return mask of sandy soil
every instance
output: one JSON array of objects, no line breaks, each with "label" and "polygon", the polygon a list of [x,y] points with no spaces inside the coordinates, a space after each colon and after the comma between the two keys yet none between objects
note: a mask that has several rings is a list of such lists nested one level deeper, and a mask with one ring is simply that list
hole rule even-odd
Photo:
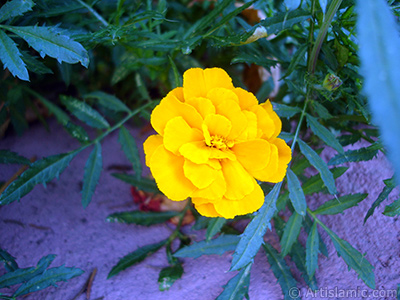
[{"label": "sandy soil", "polygon": [[[75,158],[58,180],[54,180],[45,187],[38,186],[20,201],[0,208],[0,246],[16,257],[20,267],[33,266],[43,255],[57,254],[52,266],[66,265],[82,268],[86,272],[81,276],[25,298],[29,300],[72,299],[84,284],[94,268],[98,269],[93,285],[90,299],[122,300],[139,299],[196,299],[213,300],[221,293],[223,285],[237,273],[229,272],[231,253],[220,256],[203,256],[197,259],[184,259],[185,274],[169,291],[159,292],[157,280],[159,271],[167,265],[165,250],[161,250],[141,263],[124,271],[107,281],[107,274],[120,258],[139,247],[160,241],[170,235],[172,228],[165,225],[147,227],[110,223],[104,221],[108,215],[114,212],[137,209],[131,198],[128,185],[112,177],[115,165],[128,163],[117,141],[117,134],[113,133],[102,144],[104,170],[92,202],[86,209],[82,209],[80,193],[84,164],[91,150],[84,151]],[[392,173],[388,162],[380,156],[374,160],[350,165],[350,169],[337,182],[339,195],[369,192],[369,197],[358,206],[350,209],[341,215],[322,217],[323,221],[342,238],[348,241],[367,258],[375,268],[377,293],[366,287],[353,270],[349,271],[342,259],[337,256],[333,246],[327,235],[320,231],[328,247],[330,258],[320,256],[319,267],[316,275],[320,290],[317,294],[311,294],[304,285],[299,287],[304,299],[395,299],[388,294],[400,283],[399,269],[400,223],[397,218],[391,218],[381,215],[385,204],[389,204],[399,196],[395,191],[363,226],[363,217],[384,186],[382,180],[391,177]],[[43,126],[36,124],[21,137],[10,136],[0,141],[0,149],[10,149],[30,158],[35,155],[39,158],[76,149],[78,145],[59,125],[51,121],[51,132],[47,132]],[[250,298],[258,300],[271,299],[282,299],[280,288],[269,266],[265,255],[260,251],[256,257],[251,273]],[[0,171],[0,181],[6,181],[19,167],[14,165],[2,165]],[[328,199],[324,194],[308,199],[309,207],[314,208]],[[131,129],[139,144],[144,140],[135,129]],[[341,290],[358,292],[344,297],[340,295]],[[194,239],[200,239],[205,232],[192,232]],[[328,292],[336,290],[337,294],[330,298]],[[78,300],[86,299],[85,295],[81,295]],[[0,274],[4,274],[4,269],[0,267]],[[325,155],[331,155],[328,150]]]}]

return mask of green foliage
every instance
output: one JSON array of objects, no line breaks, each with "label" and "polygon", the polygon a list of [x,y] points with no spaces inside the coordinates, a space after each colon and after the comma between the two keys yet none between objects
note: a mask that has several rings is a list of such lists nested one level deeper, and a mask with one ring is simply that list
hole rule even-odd
[{"label": "green foliage", "polygon": [[219,233],[221,229],[226,223],[226,219],[222,218],[212,218],[209,222],[207,228],[206,237],[206,241],[208,241],[218,233]]},{"label": "green foliage", "polygon": [[57,255],[48,255],[40,259],[36,267],[23,268],[19,268],[13,257],[1,248],[0,250],[0,254],[7,267],[8,272],[0,277],[0,288],[11,287],[11,286],[20,285],[11,297],[5,296],[2,299],[10,299],[14,300],[18,297],[44,289],[50,286],[56,286],[56,283],[62,281],[66,281],[70,279],[81,275],[84,271],[77,268],[61,266],[61,267],[48,268]]},{"label": "green foliage", "polygon": [[361,201],[365,199],[368,195],[369,194],[351,194],[337,198],[331,200],[326,202],[313,211],[313,213],[323,215],[332,215],[341,213],[345,210],[351,207],[356,206]]},{"label": "green foliage", "polygon": [[319,241],[319,237],[317,228],[317,224],[318,223],[314,222],[312,227],[307,238],[306,247],[306,265],[307,273],[310,279],[314,276],[315,272],[318,267],[318,261]]},{"label": "green foliage", "polygon": [[349,150],[342,154],[339,154],[334,157],[329,161],[328,165],[336,165],[348,162],[368,161],[374,158],[378,153],[378,151],[382,149],[382,147],[379,143],[375,143],[369,146],[354,150]]},{"label": "green foliage", "polygon": [[82,205],[85,209],[90,202],[92,198],[100,177],[102,169],[102,160],[101,147],[99,143],[95,143],[94,148],[89,156],[85,166],[84,173],[83,181],[82,196]]},{"label": "green foliage", "polygon": [[164,240],[157,243],[147,245],[139,248],[133,252],[125,256],[121,259],[119,261],[111,270],[106,278],[110,278],[116,275],[127,268],[142,261],[147,257],[157,251],[167,243],[167,240]]},{"label": "green foliage", "polygon": [[21,164],[30,165],[31,162],[26,158],[17,154],[17,153],[7,150],[0,150],[0,163],[3,164]]},{"label": "green foliage", "polygon": [[124,152],[129,161],[131,162],[136,175],[136,179],[140,180],[142,172],[142,168],[140,160],[139,151],[139,150],[134,139],[127,129],[125,127],[121,126],[119,133],[119,137],[118,140],[121,145],[122,149]]},{"label": "green foliage", "polygon": [[393,176],[392,178],[384,180],[385,186],[382,191],[372,205],[368,211],[364,219],[364,224],[368,219],[373,214],[375,210],[383,201],[387,199],[389,195],[395,187],[395,180]]},{"label": "green foliage", "polygon": [[149,192],[160,193],[156,184],[154,180],[148,178],[142,177],[138,179],[137,176],[119,173],[113,173],[112,176],[113,176],[136,187],[140,190]]},{"label": "green foliage", "polygon": [[182,265],[178,263],[171,266],[163,268],[160,273],[159,276],[158,280],[159,286],[159,290],[162,291],[168,290],[173,284],[174,282],[182,277],[184,271]]},{"label": "green foliage", "polygon": [[299,180],[292,170],[288,168],[287,173],[287,178],[289,194],[289,197],[293,206],[295,210],[299,215],[304,216],[306,211],[307,206],[305,196]]},{"label": "green foliage", "polygon": [[148,226],[165,222],[173,217],[178,215],[179,213],[174,211],[156,212],[129,211],[126,212],[114,213],[108,216],[107,219],[108,222],[116,222],[130,224],[134,224]]},{"label": "green foliage", "polygon": [[223,292],[215,300],[227,300],[242,299],[245,297],[249,299],[248,291],[250,283],[250,272],[252,264],[250,264],[244,268],[236,275],[231,279],[228,282],[224,287]]},{"label": "green foliage", "polygon": [[294,212],[287,222],[285,227],[283,231],[283,234],[281,240],[281,248],[282,246],[281,254],[283,257],[287,255],[290,251],[292,247],[292,246],[296,241],[301,229],[302,217],[299,213]]}]

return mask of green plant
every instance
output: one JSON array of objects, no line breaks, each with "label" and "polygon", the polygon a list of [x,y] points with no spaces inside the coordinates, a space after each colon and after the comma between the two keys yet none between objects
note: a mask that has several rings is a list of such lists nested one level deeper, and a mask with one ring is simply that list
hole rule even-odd
[{"label": "green plant", "polygon": [[[0,59],[5,67],[1,89],[8,94],[0,111],[1,124],[10,119],[17,132],[22,133],[27,124],[23,115],[27,107],[35,107],[33,103],[39,102],[47,108],[73,137],[81,142],[81,147],[66,153],[44,158],[32,163],[9,150],[2,150],[0,162],[28,164],[29,168],[0,194],[0,205],[6,205],[28,194],[36,184],[51,181],[61,173],[78,153],[89,147],[94,148],[85,166],[82,203],[85,208],[90,202],[102,169],[101,141],[117,129],[121,146],[136,174],[114,174],[116,178],[123,180],[141,190],[158,193],[157,185],[151,179],[143,178],[138,147],[124,125],[133,118],[137,124],[149,119],[150,111],[169,90],[182,85],[181,75],[187,68],[217,66],[223,68],[231,75],[236,86],[245,87],[244,69],[251,65],[269,71],[276,66],[281,66],[279,89],[273,100],[275,110],[283,121],[282,137],[292,146],[293,158],[284,181],[275,185],[260,184],[267,196],[264,204],[257,213],[243,217],[250,221],[241,236],[234,227],[236,221],[219,218],[208,219],[197,215],[194,229],[207,229],[206,240],[189,244],[191,239],[180,230],[185,212],[192,209],[189,204],[179,215],[180,222],[170,237],[160,242],[137,249],[123,258],[110,272],[110,277],[144,259],[162,247],[166,247],[169,264],[160,274],[160,290],[168,289],[184,272],[180,257],[197,257],[204,254],[218,254],[234,250],[231,269],[240,271],[227,284],[218,299],[240,299],[247,295],[250,272],[254,257],[262,246],[286,299],[290,299],[289,289],[298,285],[284,258],[289,256],[311,289],[317,289],[315,274],[320,254],[327,256],[326,246],[319,235],[319,229],[327,232],[337,252],[370,288],[376,287],[372,265],[348,242],[342,239],[323,223],[323,215],[341,213],[365,199],[367,194],[338,195],[334,181],[347,170],[340,164],[373,159],[379,152],[388,153],[398,174],[400,166],[395,152],[398,148],[399,108],[398,100],[400,93],[398,84],[400,63],[396,54],[400,44],[393,15],[399,16],[399,6],[396,1],[371,0],[358,2],[350,0],[246,1],[238,7],[231,1],[164,1],[104,1],[89,3],[78,0],[67,6],[63,1],[28,1],[12,0],[0,9],[0,46],[9,51],[0,51]],[[113,214],[108,220],[149,226],[164,221],[177,214],[172,212],[145,213],[136,211]],[[386,186],[366,215],[365,222],[395,187],[396,182],[394,177],[384,181]],[[20,38],[25,39],[31,47],[64,63],[56,65],[53,60],[40,61],[19,49],[25,47]],[[331,200],[311,211],[307,206],[307,196],[321,192],[331,195]],[[263,103],[275,86],[271,79],[262,82],[254,91],[259,101]],[[252,6],[267,17],[252,25],[242,13]],[[281,250],[265,244],[263,238],[268,229],[276,232],[280,239]],[[79,55],[69,59],[67,53],[51,54],[64,43],[79,50]],[[384,214],[392,217],[400,214],[400,200],[385,207]],[[327,164],[319,155],[327,145],[338,153]],[[345,151],[343,147],[361,141],[368,145],[356,150]],[[44,44],[39,42],[42,36],[54,37],[59,44]],[[50,84],[62,87],[60,93],[50,93],[45,87]],[[308,240],[303,245],[298,238],[303,227]],[[170,244],[176,239],[180,240],[180,250],[173,251]],[[38,74],[31,76],[29,84],[12,77],[28,80],[27,69]],[[316,176],[308,176],[306,170],[311,168],[319,172]],[[88,70],[69,65],[80,61]],[[96,133],[96,138],[89,138],[86,127]],[[58,78],[48,77],[50,71],[59,73]],[[36,34],[27,38],[27,31]],[[74,116],[69,116],[61,105]],[[290,216],[286,222],[282,215]]]}]

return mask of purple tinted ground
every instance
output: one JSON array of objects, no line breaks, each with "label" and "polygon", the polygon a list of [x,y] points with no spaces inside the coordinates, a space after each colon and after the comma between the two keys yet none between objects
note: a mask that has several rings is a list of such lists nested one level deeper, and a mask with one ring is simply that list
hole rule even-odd
[{"label": "purple tinted ground", "polygon": [[[16,257],[20,267],[33,266],[43,255],[57,254],[52,266],[74,266],[85,270],[84,274],[65,283],[60,283],[58,288],[52,287],[26,297],[26,300],[72,299],[84,284],[94,268],[99,269],[92,286],[91,300],[101,297],[106,300],[155,299],[196,299],[213,300],[223,291],[222,286],[237,273],[228,272],[231,260],[231,252],[220,256],[203,256],[197,259],[184,259],[185,274],[167,291],[159,292],[157,280],[159,271],[167,265],[165,251],[161,250],[141,263],[124,271],[107,281],[107,274],[120,258],[139,247],[165,239],[171,232],[171,227],[164,225],[148,227],[110,223],[106,223],[106,217],[113,212],[137,209],[131,198],[128,185],[112,177],[116,165],[129,165],[117,142],[117,133],[112,133],[102,144],[104,170],[92,201],[86,209],[81,208],[80,197],[84,165],[89,154],[90,148],[79,154],[61,176],[44,187],[38,186],[20,201],[0,208],[0,246]],[[304,299],[394,299],[389,290],[394,290],[400,282],[400,262],[399,258],[400,240],[400,223],[397,218],[382,216],[383,207],[399,197],[396,191],[376,211],[364,226],[363,219],[367,211],[383,188],[382,180],[391,177],[392,173],[389,163],[381,155],[372,161],[348,165],[349,169],[337,182],[339,195],[351,193],[369,193],[368,198],[359,205],[340,215],[320,217],[340,237],[348,241],[367,258],[375,268],[377,293],[366,287],[353,270],[349,271],[342,259],[337,256],[332,243],[324,232],[320,231],[329,251],[329,259],[320,255],[319,266],[316,276],[320,289],[316,294],[308,291],[298,272],[293,275],[303,284],[299,287]],[[34,125],[21,137],[9,136],[0,141],[0,149],[10,149],[27,157],[41,157],[70,151],[80,146],[59,125],[51,121],[51,132],[47,132],[42,125]],[[250,298],[258,300],[283,299],[279,285],[270,269],[264,253],[260,251],[257,255],[251,273]],[[19,167],[14,165],[1,165],[0,181],[7,180]],[[308,199],[308,204],[312,209],[330,198],[325,195],[319,195]],[[187,229],[197,241],[203,237],[204,231],[191,231]],[[139,144],[145,139],[136,130],[131,129]],[[325,151],[324,155],[327,159],[333,152]],[[266,239],[275,239],[271,233],[267,233]],[[82,294],[77,300],[87,299]],[[0,274],[5,273],[4,269],[0,269]]]}]

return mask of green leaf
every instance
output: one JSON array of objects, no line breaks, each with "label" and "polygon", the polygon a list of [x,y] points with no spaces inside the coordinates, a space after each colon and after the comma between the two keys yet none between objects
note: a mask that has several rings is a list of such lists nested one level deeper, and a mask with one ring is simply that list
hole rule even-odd
[{"label": "green leaf", "polygon": [[12,39],[7,36],[1,29],[0,32],[0,61],[3,63],[4,67],[8,69],[14,77],[17,77],[22,80],[29,81],[29,75],[25,64],[21,57],[22,55],[17,46]]},{"label": "green leaf", "polygon": [[299,215],[304,216],[307,208],[307,205],[304,193],[301,186],[299,179],[297,177],[289,167],[287,170],[287,178],[289,194],[289,197],[295,210]]},{"label": "green leaf", "polygon": [[308,114],[306,114],[307,122],[308,125],[315,134],[329,146],[336,150],[338,152],[342,154],[344,153],[344,151],[342,145],[338,142],[336,137],[327,129],[322,125],[313,117]]},{"label": "green leaf", "polygon": [[21,156],[14,152],[7,150],[0,150],[0,164],[17,164],[30,165],[30,160],[22,156]]},{"label": "green leaf", "polygon": [[90,202],[94,193],[96,187],[99,181],[100,176],[102,169],[102,160],[101,147],[100,143],[95,143],[94,148],[89,157],[85,165],[83,181],[82,196],[82,204],[83,208],[86,208]]},{"label": "green leaf", "polygon": [[56,283],[62,281],[66,281],[72,278],[79,276],[85,272],[80,269],[61,266],[61,267],[52,268],[44,271],[42,274],[37,276],[20,286],[13,296],[17,297],[41,290],[46,288],[50,286],[56,286]]},{"label": "green leaf", "polygon": [[305,55],[307,51],[309,45],[307,43],[302,45],[297,49],[291,60],[287,70],[284,76],[282,77],[284,78],[288,77],[303,60],[305,60]]},{"label": "green leaf", "polygon": [[60,108],[56,105],[39,94],[32,90],[28,90],[29,93],[38,98],[49,111],[51,113],[55,116],[58,122],[62,125],[64,125],[71,121],[70,120],[69,116]]},{"label": "green leaf", "polygon": [[120,173],[113,173],[112,176],[125,182],[126,182],[140,190],[148,192],[159,193],[161,193],[158,188],[157,185],[153,179],[142,177],[139,179],[136,178],[136,176]]},{"label": "green leaf", "polygon": [[183,264],[178,263],[171,266],[164,268],[160,271],[158,280],[159,286],[159,290],[162,291],[168,290],[172,286],[174,282],[182,277],[184,271],[182,265]]},{"label": "green leaf", "polygon": [[293,245],[290,253],[289,254],[291,257],[292,261],[293,261],[300,272],[302,277],[308,286],[313,290],[317,290],[318,288],[317,282],[315,276],[315,275],[311,278],[310,279],[307,273],[306,262],[306,251],[299,241],[296,241]]},{"label": "green leaf", "polygon": [[261,25],[267,29],[268,35],[276,34],[280,32],[304,21],[311,17],[309,12],[301,9],[297,9],[292,11],[279,13],[274,14],[274,16],[267,18],[263,20],[258,24],[254,26],[255,28]]},{"label": "green leaf", "polygon": [[351,194],[336,198],[326,202],[320,206],[315,210],[314,211],[315,214],[324,215],[332,215],[341,213],[345,210],[354,206],[357,206],[358,203],[363,200],[369,195],[367,194],[361,194],[357,193],[359,194]]},{"label": "green leaf", "polygon": [[290,251],[292,247],[292,246],[296,241],[300,232],[303,218],[299,213],[293,212],[292,216],[289,219],[283,231],[283,235],[281,239],[281,253],[282,257],[285,257]]},{"label": "green leaf", "polygon": [[2,22],[11,18],[18,16],[20,16],[27,12],[32,10],[32,7],[36,4],[31,0],[13,0],[5,3],[0,9],[0,22]]},{"label": "green leaf", "polygon": [[270,221],[276,210],[276,201],[282,184],[278,182],[265,198],[264,204],[255,215],[254,217],[247,226],[242,235],[234,253],[231,266],[231,270],[238,270],[248,265],[254,258],[263,242],[263,238],[267,228],[271,228]]},{"label": "green leaf", "polygon": [[[326,244],[324,242],[320,234],[318,232],[319,240],[319,252],[326,257],[329,257],[329,255]],[[313,222],[308,214],[307,214],[304,221],[306,221],[302,224],[304,224],[304,228],[306,232],[308,235],[310,234],[313,223]]]},{"label": "green leaf", "polygon": [[[400,107],[399,103],[400,95],[400,85],[398,84],[400,80],[400,57],[397,55],[400,48],[400,38],[398,34],[398,26],[386,0],[366,0],[364,1],[357,1],[357,7],[358,19],[357,23],[359,46],[359,53],[362,69],[360,70],[365,79],[363,86],[369,101],[374,123],[379,126],[384,144],[388,150],[388,157],[393,164],[395,171],[400,174],[400,157],[397,150],[400,149],[400,137],[398,133],[400,129]],[[399,175],[396,180],[400,184]]]},{"label": "green leaf", "polygon": [[80,120],[88,125],[92,127],[101,129],[105,129],[110,127],[109,123],[95,110],[87,104],[72,97],[62,96],[61,101],[72,114]]},{"label": "green leaf", "polygon": [[16,262],[14,257],[12,256],[6,251],[2,249],[0,249],[0,261],[4,263],[4,266],[8,272],[10,272],[14,271],[19,268],[17,263]]},{"label": "green leaf", "polygon": [[383,214],[390,217],[394,217],[400,214],[400,199],[398,199],[391,204],[386,206],[384,210]]},{"label": "green leaf", "polygon": [[301,151],[303,154],[309,161],[319,172],[323,181],[327,188],[330,194],[335,194],[337,193],[336,189],[335,182],[333,175],[329,169],[327,165],[314,150],[305,143],[299,139],[298,138],[298,143]]},{"label": "green leaf", "polygon": [[17,269],[11,272],[9,272],[0,277],[0,288],[8,287],[28,281],[40,274],[42,274],[49,266],[56,256],[54,255],[48,255],[42,258],[41,258],[36,267],[25,268],[21,269]]},{"label": "green leaf", "polygon": [[210,241],[205,241],[195,242],[188,246],[183,247],[173,254],[176,257],[190,257],[195,258],[199,257],[203,255],[212,255],[214,254],[221,255],[227,251],[231,251],[235,249],[239,241],[239,236],[235,235],[222,235]]},{"label": "green leaf", "polygon": [[308,236],[306,244],[306,267],[307,273],[310,279],[314,276],[315,272],[318,267],[318,262],[319,240],[319,236],[317,228],[317,224],[315,221],[308,235]]},{"label": "green leaf", "polygon": [[371,289],[375,289],[375,279],[373,270],[373,266],[367,261],[363,255],[354,248],[346,241],[340,238],[333,232],[325,226],[323,226],[325,230],[328,234],[332,240],[338,255],[342,257],[348,267],[354,269],[367,286],[371,288]]},{"label": "green leaf", "polygon": [[66,35],[62,34],[62,31],[58,27],[32,26],[7,26],[3,25],[3,27],[21,37],[33,48],[39,53],[42,58],[47,55],[58,60],[59,63],[64,62],[71,64],[80,62],[83,67],[88,67],[89,61],[89,57],[87,52],[81,44],[73,40]]},{"label": "green leaf", "polygon": [[118,112],[130,112],[130,109],[119,99],[113,95],[111,95],[101,91],[96,91],[85,95],[84,98],[94,98],[98,100],[99,104],[105,108]]},{"label": "green leaf", "polygon": [[[325,186],[320,174],[318,174],[309,178],[303,185],[303,190],[305,195],[310,195],[319,192],[326,192]],[[331,169],[332,174],[335,179],[339,177],[345,173],[347,171],[348,167],[339,167]]]},{"label": "green leaf", "polygon": [[114,276],[127,268],[144,260],[144,259],[157,251],[166,244],[168,240],[163,240],[161,242],[144,246],[139,248],[133,252],[125,256],[121,259],[119,261],[111,270],[108,275],[107,278],[108,279]]},{"label": "green leaf", "polygon": [[206,237],[206,241],[208,241],[218,233],[219,233],[221,229],[225,224],[227,220],[226,219],[217,217],[218,218],[211,218],[211,219],[208,224],[207,228]]},{"label": "green leaf", "polygon": [[63,125],[64,129],[74,138],[78,140],[80,142],[85,144],[86,143],[89,141],[89,137],[85,129],[82,127],[69,121],[67,123]]},{"label": "green leaf", "polygon": [[139,151],[134,138],[124,126],[121,126],[120,128],[118,140],[121,145],[123,151],[128,159],[132,164],[137,179],[139,180],[141,177],[142,171],[142,167],[140,159]]},{"label": "green leaf", "polygon": [[248,300],[248,291],[250,283],[250,273],[252,262],[231,279],[228,282],[224,287],[223,292],[215,300],[236,300],[243,299],[245,296]]},{"label": "green leaf", "polygon": [[38,60],[36,56],[33,56],[29,54],[25,51],[21,51],[22,57],[21,57],[25,64],[26,64],[26,68],[30,71],[40,75],[47,74],[53,74],[53,71],[49,68],[42,62]]},{"label": "green leaf", "polygon": [[287,266],[286,262],[278,253],[273,247],[268,244],[264,244],[263,247],[267,255],[268,261],[274,274],[278,281],[281,287],[282,291],[285,300],[300,299],[300,298],[293,294],[288,292],[293,288],[297,288],[297,282],[293,277],[288,266]]},{"label": "green leaf", "polygon": [[40,183],[46,183],[59,176],[69,164],[70,162],[81,149],[79,149],[68,153],[55,155],[41,159],[31,164],[30,168],[24,172],[21,176],[11,183],[0,196],[0,205],[5,205],[17,200],[24,196],[32,190],[34,186]]},{"label": "green leaf", "polygon": [[112,214],[108,216],[106,220],[109,222],[116,222],[130,224],[134,224],[148,226],[165,222],[175,216],[179,215],[179,212],[174,211],[154,212],[132,211],[127,211],[125,212],[121,212]]},{"label": "green leaf", "polygon": [[283,104],[277,103],[274,102],[273,105],[274,110],[278,115],[279,117],[284,118],[288,118],[288,119],[301,112],[301,109],[297,107],[293,106],[288,106]]},{"label": "green leaf", "polygon": [[354,150],[349,150],[342,154],[339,154],[334,157],[329,161],[328,165],[336,165],[348,162],[368,161],[372,159],[377,155],[379,150],[382,149],[382,145],[379,143],[375,143],[369,146]]},{"label": "green leaf", "polygon": [[384,181],[385,182],[385,186],[382,191],[372,205],[368,211],[364,219],[364,225],[370,216],[372,216],[375,210],[383,201],[387,199],[390,193],[391,193],[395,186],[390,184],[394,179],[393,176],[392,178]]}]

